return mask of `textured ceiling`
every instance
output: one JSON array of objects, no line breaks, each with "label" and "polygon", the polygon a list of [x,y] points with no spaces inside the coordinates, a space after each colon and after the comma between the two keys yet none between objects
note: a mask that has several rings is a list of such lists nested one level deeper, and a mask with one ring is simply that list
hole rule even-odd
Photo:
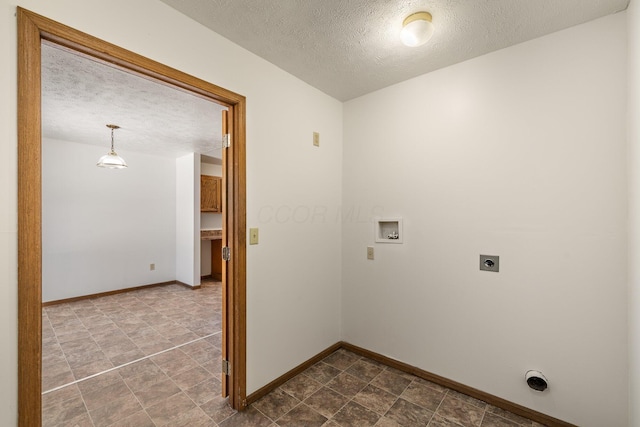
[{"label": "textured ceiling", "polygon": [[69,141],[103,146],[106,154],[110,145],[110,131],[105,124],[116,124],[122,128],[115,131],[115,151],[133,151],[175,157],[194,152],[219,158],[221,153],[221,110],[227,108],[218,104],[105,64],[57,46],[42,44],[42,128],[44,137]]},{"label": "textured ceiling", "polygon": [[[626,9],[628,0],[361,0],[160,0],[243,47],[337,99],[344,101],[434,70]],[[422,10],[432,13],[435,32],[430,42],[418,48],[404,47],[398,38],[403,19],[410,14]]]},{"label": "textured ceiling", "polygon": [[[339,100],[347,100],[437,69],[625,9],[629,0],[406,0],[160,0],[220,34]],[[121,126],[115,135],[116,150],[135,151],[174,157],[195,152],[219,158],[221,153],[220,112],[224,107],[190,94],[138,76],[57,46],[44,44],[42,49],[43,133],[45,137],[104,146],[106,152],[110,143],[110,134],[105,125],[111,123]],[[417,48],[404,47],[398,40],[402,22],[407,15],[423,9],[433,15],[435,34],[428,44]]]}]

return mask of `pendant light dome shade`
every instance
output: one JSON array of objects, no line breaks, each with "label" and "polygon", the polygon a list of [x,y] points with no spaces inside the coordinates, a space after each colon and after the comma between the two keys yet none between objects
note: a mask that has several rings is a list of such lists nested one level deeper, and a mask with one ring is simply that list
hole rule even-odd
[{"label": "pendant light dome shade", "polygon": [[100,158],[97,164],[98,167],[113,169],[122,169],[128,167],[124,159],[117,154],[114,149],[114,130],[119,128],[119,126],[111,124],[108,124],[107,127],[111,129],[111,148],[109,152]]},{"label": "pendant light dome shade", "polygon": [[420,46],[426,43],[432,36],[434,31],[434,27],[432,23],[432,15],[427,12],[417,12],[407,17],[403,23],[403,28],[400,35],[402,43],[407,46],[414,47]]}]

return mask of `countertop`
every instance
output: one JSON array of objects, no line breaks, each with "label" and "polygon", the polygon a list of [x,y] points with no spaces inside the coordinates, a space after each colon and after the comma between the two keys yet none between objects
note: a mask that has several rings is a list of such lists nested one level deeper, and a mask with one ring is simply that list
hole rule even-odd
[{"label": "countertop", "polygon": [[201,240],[221,240],[222,238],[222,229],[205,229],[201,230]]}]

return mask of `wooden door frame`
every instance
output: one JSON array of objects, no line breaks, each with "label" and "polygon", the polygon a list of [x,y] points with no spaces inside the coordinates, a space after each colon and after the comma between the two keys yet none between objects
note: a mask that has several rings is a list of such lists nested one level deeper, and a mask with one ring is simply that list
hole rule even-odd
[{"label": "wooden door frame", "polygon": [[41,426],[42,288],[42,251],[41,232],[42,228],[41,145],[41,42],[47,41],[57,44],[104,62],[114,64],[129,71],[227,106],[233,117],[232,127],[233,141],[230,148],[233,161],[227,169],[226,200],[228,224],[228,240],[231,251],[231,260],[227,263],[228,317],[228,355],[231,366],[229,381],[229,402],[234,409],[243,409],[246,404],[246,166],[245,137],[246,115],[246,99],[242,96],[89,35],[22,8],[17,7],[18,33],[18,426],[23,427]]}]

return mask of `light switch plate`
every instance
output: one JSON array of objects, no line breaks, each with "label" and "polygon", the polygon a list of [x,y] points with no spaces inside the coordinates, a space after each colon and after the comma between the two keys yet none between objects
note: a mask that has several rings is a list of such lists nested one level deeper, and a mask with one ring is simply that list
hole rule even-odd
[{"label": "light switch plate", "polygon": [[259,238],[259,229],[257,228],[250,228],[250,245],[254,245],[258,244]]},{"label": "light switch plate", "polygon": [[374,247],[372,246],[368,246],[367,249],[367,259],[370,260],[374,260]]},{"label": "light switch plate", "polygon": [[313,132],[313,145],[317,147],[319,147],[320,143],[320,137],[319,132]]},{"label": "light switch plate", "polygon": [[491,255],[480,255],[480,260],[479,264],[480,270],[487,271],[495,272],[499,272],[499,256]]}]

